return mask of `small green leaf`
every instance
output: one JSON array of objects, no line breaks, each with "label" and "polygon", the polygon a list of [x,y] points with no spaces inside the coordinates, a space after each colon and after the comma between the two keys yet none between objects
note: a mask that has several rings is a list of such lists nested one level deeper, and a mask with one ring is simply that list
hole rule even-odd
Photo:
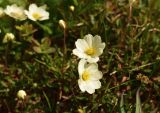
[{"label": "small green leaf", "polygon": [[55,51],[55,49],[50,47],[51,48],[49,48],[45,51],[43,52],[45,53],[49,53],[47,54],[51,53],[54,53]]},{"label": "small green leaf", "polygon": [[38,53],[42,53],[42,51],[40,47],[36,46],[35,47],[34,45],[33,50]]},{"label": "small green leaf", "polygon": [[46,38],[42,38],[41,43],[44,45],[50,46],[51,44],[51,40],[49,38],[45,37]]}]

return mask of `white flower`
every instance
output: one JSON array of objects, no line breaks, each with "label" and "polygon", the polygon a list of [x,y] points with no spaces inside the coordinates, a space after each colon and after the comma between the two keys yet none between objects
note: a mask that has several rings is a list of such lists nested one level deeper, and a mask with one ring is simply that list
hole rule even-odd
[{"label": "white flower", "polygon": [[81,59],[78,65],[79,78],[78,83],[80,90],[83,92],[87,91],[90,95],[91,94],[95,92],[95,89],[99,89],[101,86],[101,82],[98,80],[101,79],[103,75],[102,76],[102,72],[98,70],[98,64],[96,63],[89,63],[89,65],[85,59]]},{"label": "white flower", "polygon": [[23,7],[19,7],[15,4],[11,5],[12,6],[8,5],[7,5],[6,9],[4,11],[6,14],[15,19],[20,20],[25,20],[26,19],[26,15],[25,15]]},{"label": "white flower", "polygon": [[101,37],[97,35],[93,37],[91,34],[87,34],[89,35],[85,35],[84,38],[85,39],[78,39],[75,43],[76,47],[77,48],[73,50],[73,54],[79,57],[80,58],[88,59],[86,60],[91,63],[96,62],[99,60],[99,56],[103,53],[103,49],[105,48],[105,43],[102,43],[101,41]]},{"label": "white flower", "polygon": [[23,90],[19,90],[17,94],[17,97],[20,99],[24,99],[27,95],[25,91]]},{"label": "white flower", "polygon": [[13,33],[6,33],[3,40],[3,43],[6,43],[15,39],[15,37]]},{"label": "white flower", "polygon": [[29,19],[35,21],[40,20],[41,21],[49,19],[49,13],[46,11],[44,6],[39,7],[35,4],[31,4],[29,7],[29,11],[25,10],[25,14],[27,15]]}]

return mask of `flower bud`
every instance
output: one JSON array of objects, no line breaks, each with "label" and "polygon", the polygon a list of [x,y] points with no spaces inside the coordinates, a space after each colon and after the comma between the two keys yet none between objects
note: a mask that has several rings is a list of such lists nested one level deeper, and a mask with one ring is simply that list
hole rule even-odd
[{"label": "flower bud", "polygon": [[74,9],[76,8],[72,5],[68,8],[72,11],[76,10]]},{"label": "flower bud", "polygon": [[84,113],[83,109],[79,108],[78,111],[78,113]]},{"label": "flower bud", "polygon": [[20,99],[24,99],[27,95],[25,91],[23,90],[19,90],[17,94],[17,97]]},{"label": "flower bud", "polygon": [[59,24],[61,28],[62,27],[64,29],[66,29],[66,24],[64,20],[59,20]]},{"label": "flower bud", "polygon": [[11,41],[15,39],[15,38],[14,34],[10,33],[6,33],[3,40],[3,43],[8,43],[6,42]]}]

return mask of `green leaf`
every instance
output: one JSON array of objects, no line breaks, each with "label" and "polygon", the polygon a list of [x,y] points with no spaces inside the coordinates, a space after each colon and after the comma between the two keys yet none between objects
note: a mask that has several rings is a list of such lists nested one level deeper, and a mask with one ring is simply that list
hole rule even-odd
[{"label": "green leaf", "polygon": [[51,44],[51,40],[49,38],[45,37],[46,38],[42,38],[41,42],[43,45],[50,46]]},{"label": "green leaf", "polygon": [[136,112],[134,113],[142,113],[141,103],[140,98],[139,92],[140,88],[137,90],[136,99]]},{"label": "green leaf", "polygon": [[42,53],[42,51],[40,47],[36,46],[35,47],[34,45],[33,50],[38,53]]}]

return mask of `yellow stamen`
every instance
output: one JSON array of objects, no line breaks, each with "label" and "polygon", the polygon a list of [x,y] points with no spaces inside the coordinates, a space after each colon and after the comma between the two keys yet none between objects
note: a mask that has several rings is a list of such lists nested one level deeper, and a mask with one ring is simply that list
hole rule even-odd
[{"label": "yellow stamen", "polygon": [[82,79],[85,81],[89,79],[89,75],[88,71],[84,71],[82,75]]},{"label": "yellow stamen", "polygon": [[92,55],[91,56],[95,54],[95,49],[93,48],[89,48],[84,52],[88,55]]},{"label": "yellow stamen", "polygon": [[38,13],[33,13],[32,16],[36,19],[42,18],[40,17],[42,16]]}]

